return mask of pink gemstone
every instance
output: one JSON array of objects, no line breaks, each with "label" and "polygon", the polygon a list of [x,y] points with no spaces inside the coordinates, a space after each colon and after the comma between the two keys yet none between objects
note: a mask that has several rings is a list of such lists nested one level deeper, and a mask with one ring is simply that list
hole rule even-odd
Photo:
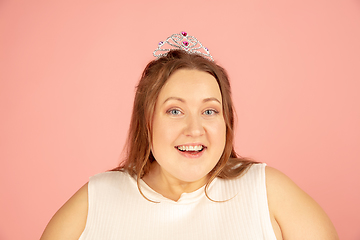
[{"label": "pink gemstone", "polygon": [[183,31],[183,32],[180,33],[185,37],[187,36],[187,33]]},{"label": "pink gemstone", "polygon": [[187,47],[189,44],[189,42],[185,41],[183,41],[183,44]]}]

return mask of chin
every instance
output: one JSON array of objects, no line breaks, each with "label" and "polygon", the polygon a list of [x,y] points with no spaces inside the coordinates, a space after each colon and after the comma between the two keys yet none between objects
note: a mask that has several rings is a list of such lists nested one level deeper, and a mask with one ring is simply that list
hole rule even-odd
[{"label": "chin", "polygon": [[178,179],[184,182],[192,183],[193,182],[197,182],[202,180],[208,176],[208,173],[200,174],[191,174],[187,173],[185,174],[177,177]]}]

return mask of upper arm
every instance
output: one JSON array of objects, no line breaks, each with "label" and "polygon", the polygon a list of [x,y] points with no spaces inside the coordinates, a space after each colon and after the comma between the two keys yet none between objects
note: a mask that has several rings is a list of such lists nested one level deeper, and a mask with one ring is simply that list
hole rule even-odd
[{"label": "upper arm", "polygon": [[85,228],[87,216],[88,208],[88,182],[74,194],[55,214],[50,221],[47,226],[40,240],[47,240],[64,239],[69,240],[74,239],[78,239]]},{"label": "upper arm", "polygon": [[295,240],[299,239],[316,240],[320,239],[325,240],[337,240],[338,236],[334,227],[327,215],[317,203],[308,195],[303,191],[292,181],[285,175],[276,169],[270,167],[266,167],[266,182],[270,215],[273,216],[280,227],[283,239],[288,240]]}]

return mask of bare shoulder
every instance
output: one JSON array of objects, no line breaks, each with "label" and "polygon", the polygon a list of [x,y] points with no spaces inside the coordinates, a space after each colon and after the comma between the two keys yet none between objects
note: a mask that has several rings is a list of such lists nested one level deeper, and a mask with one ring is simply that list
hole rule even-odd
[{"label": "bare shoulder", "polygon": [[[327,215],[317,203],[307,194],[302,190],[288,177],[277,169],[270,167],[266,167],[266,183],[268,198],[269,209],[272,220],[277,223],[282,235],[282,239],[290,240],[305,239],[310,240],[314,239],[333,240],[338,240],[338,236],[334,227]],[[276,233],[276,230],[273,223],[273,226]]]},{"label": "bare shoulder", "polygon": [[50,221],[47,226],[40,240],[57,240],[64,239],[69,240],[74,239],[78,239],[85,228],[87,216],[88,208],[88,183],[87,183],[79,189],[55,214]]}]

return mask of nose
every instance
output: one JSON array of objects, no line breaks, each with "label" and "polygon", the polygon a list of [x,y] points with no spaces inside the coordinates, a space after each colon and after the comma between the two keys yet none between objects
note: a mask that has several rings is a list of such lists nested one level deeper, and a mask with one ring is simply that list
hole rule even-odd
[{"label": "nose", "polygon": [[189,115],[186,119],[185,135],[195,137],[202,136],[205,132],[204,125],[203,127],[203,122],[200,116],[193,115]]}]

